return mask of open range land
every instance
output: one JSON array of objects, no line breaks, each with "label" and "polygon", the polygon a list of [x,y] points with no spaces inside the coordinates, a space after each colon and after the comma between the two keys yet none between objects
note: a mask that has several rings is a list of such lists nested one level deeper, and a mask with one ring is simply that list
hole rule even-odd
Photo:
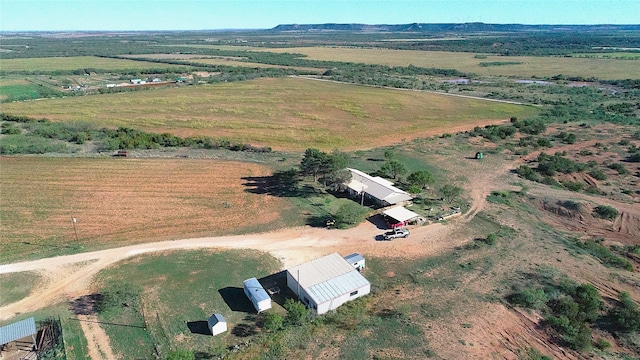
[{"label": "open range land", "polygon": [[[509,57],[475,34],[453,40],[449,33],[428,41],[408,41],[404,34],[340,34],[259,33],[169,34],[161,40],[152,34],[108,37],[74,38],[74,45],[94,50],[97,56],[65,57],[70,39],[33,37],[3,40],[0,86],[2,109],[0,144],[0,325],[34,317],[41,324],[57,323],[63,337],[50,343],[49,358],[86,359],[217,359],[337,359],[632,359],[640,357],[640,138],[637,57],[604,49],[619,42],[627,47],[635,33],[594,35],[590,41],[603,49],[578,47],[579,41],[555,45],[555,38],[535,37],[540,47]],[[334,252],[363,254],[367,263],[361,274],[371,282],[371,293],[322,316],[312,316],[278,277],[283,270]],[[408,225],[409,237],[381,242],[387,224],[370,198],[351,198],[344,190],[346,166],[383,177],[411,195],[409,208],[425,221]],[[273,308],[257,315],[240,284],[249,277],[258,277],[272,293]],[[217,311],[225,315],[229,331],[212,337],[205,322]],[[436,47],[438,51],[404,50],[408,43]],[[30,40],[36,52],[24,55],[21,49]],[[503,33],[493,43],[510,43]],[[302,53],[309,56],[293,58],[284,53]],[[461,41],[473,51],[460,52]]]},{"label": "open range land", "polygon": [[76,97],[24,103],[3,104],[3,111],[38,118],[44,117],[56,121],[85,121],[100,127],[131,127],[156,132],[168,132],[180,136],[206,135],[283,150],[303,150],[309,147],[331,150],[335,148],[350,150],[395,143],[401,140],[435,135],[443,128],[455,131],[507,121],[511,117],[527,117],[539,111],[532,107],[467,98],[456,98],[444,95],[376,88],[289,78],[279,79],[264,79],[247,82],[207,85],[143,92]]}]

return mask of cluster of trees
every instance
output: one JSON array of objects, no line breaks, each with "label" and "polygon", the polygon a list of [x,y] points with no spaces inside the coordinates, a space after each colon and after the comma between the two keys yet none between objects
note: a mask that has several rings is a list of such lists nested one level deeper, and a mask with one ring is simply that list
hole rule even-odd
[{"label": "cluster of trees", "polygon": [[190,147],[210,149],[227,149],[233,151],[260,152],[272,152],[271,147],[259,147],[248,144],[233,143],[226,139],[215,138],[200,136],[181,138],[169,133],[152,133],[126,127],[120,127],[116,129],[106,128],[95,128],[92,124],[84,122],[51,122],[46,119],[33,119],[28,117],[5,114],[0,114],[1,127],[3,134],[7,134],[0,145],[0,154],[40,153],[66,151],[66,144],[53,141],[62,141],[66,143],[83,144],[90,140],[99,144],[98,151],[145,149],[154,149],[168,147]]},{"label": "cluster of trees", "polygon": [[[627,292],[619,292],[618,297],[618,302],[607,308],[598,291],[591,284],[582,284],[578,285],[567,279],[541,278],[538,283],[516,286],[514,291],[507,296],[507,300],[515,305],[537,310],[544,316],[544,324],[553,330],[558,340],[575,350],[584,351],[592,347],[591,335],[592,327],[596,326],[619,337],[623,337],[635,334],[640,330],[640,310]],[[611,344],[604,344],[596,343],[596,346],[602,347]]]}]

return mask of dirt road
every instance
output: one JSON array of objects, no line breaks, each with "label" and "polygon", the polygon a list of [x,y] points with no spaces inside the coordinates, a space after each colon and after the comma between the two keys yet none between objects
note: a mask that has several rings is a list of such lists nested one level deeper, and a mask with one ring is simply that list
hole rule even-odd
[{"label": "dirt road", "polygon": [[93,278],[99,271],[122,260],[136,255],[161,251],[211,248],[230,249],[254,249],[268,252],[279,259],[286,268],[335,251],[345,255],[356,251],[366,255],[393,254],[397,256],[412,257],[440,252],[452,243],[437,241],[451,231],[454,226],[445,226],[441,224],[433,224],[412,229],[412,235],[407,239],[389,242],[375,241],[375,236],[383,232],[370,223],[366,222],[357,227],[346,230],[332,230],[306,227],[302,227],[262,234],[189,239],[143,244],[11,264],[0,265],[0,274],[27,271],[39,272],[44,278],[43,284],[27,297],[17,302],[0,308],[0,320],[7,320],[20,313],[31,312],[62,300],[86,294],[89,290]]}]

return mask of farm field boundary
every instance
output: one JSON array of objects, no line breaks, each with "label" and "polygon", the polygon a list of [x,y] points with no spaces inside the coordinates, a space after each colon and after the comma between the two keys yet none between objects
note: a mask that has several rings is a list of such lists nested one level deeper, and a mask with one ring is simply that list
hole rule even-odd
[{"label": "farm field boundary", "polygon": [[227,139],[232,142],[271,147],[275,149],[300,151],[310,147],[328,150],[338,148],[344,150],[365,149],[443,133],[468,130],[476,126],[500,123],[512,117],[525,118],[536,114],[540,111],[533,107],[419,92],[402,91],[330,82],[314,82],[293,78],[255,80],[241,83],[228,83],[120,94],[110,94],[32,102],[5,104],[2,111],[14,115],[24,115],[36,118],[44,117],[54,121],[85,121],[101,127],[132,127],[151,132],[168,132],[181,137],[200,135]]},{"label": "farm field boundary", "polygon": [[[551,77],[560,74],[567,76],[581,76],[586,78],[593,77],[604,80],[623,79],[640,79],[637,69],[638,65],[637,59],[560,57],[506,56],[483,54],[477,58],[475,53],[455,52],[377,49],[369,49],[350,47],[302,47],[280,48],[234,47],[211,46],[201,45],[200,47],[217,48],[223,50],[236,50],[259,51],[278,53],[299,53],[307,56],[308,60],[338,61],[385,65],[390,66],[406,66],[413,65],[418,67],[431,68],[455,69],[464,72],[488,76]],[[509,62],[510,64],[498,66],[486,66],[486,64]],[[186,44],[183,46],[194,46]]]}]

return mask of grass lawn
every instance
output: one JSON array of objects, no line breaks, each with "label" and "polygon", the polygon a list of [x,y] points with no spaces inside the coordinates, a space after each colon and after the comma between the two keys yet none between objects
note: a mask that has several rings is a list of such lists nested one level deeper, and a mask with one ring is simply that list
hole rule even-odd
[{"label": "grass lawn", "polygon": [[[301,224],[300,214],[289,211],[291,204],[284,198],[249,192],[243,177],[271,175],[271,169],[258,164],[211,160],[163,159],[58,158],[22,158],[1,157],[0,184],[3,193],[0,202],[0,231],[3,235],[3,250],[0,256],[0,264],[20,259],[36,258],[140,242],[247,232],[264,231],[289,224]],[[76,226],[78,241],[76,241],[72,220],[74,216],[77,220]],[[280,213],[285,213],[291,218],[283,219]]]},{"label": "grass lawn", "polygon": [[12,273],[0,274],[0,307],[18,301],[22,299],[32,292],[32,290],[40,283],[40,276],[35,273],[29,272],[22,272],[18,273]]},{"label": "grass lawn", "polygon": [[[151,358],[153,354],[153,342],[157,344],[159,352],[164,356],[172,349],[191,349],[197,352],[214,353],[244,341],[246,337],[244,331],[259,331],[255,326],[254,314],[246,311],[245,305],[253,307],[242,291],[242,281],[251,277],[259,278],[279,272],[281,266],[278,260],[266,254],[249,250],[236,251],[180,251],[141,256],[128,260],[100,273],[97,280],[102,293],[113,287],[121,287],[123,283],[139,290],[147,326],[147,331],[135,327],[102,325],[111,339],[111,345],[115,352],[134,358]],[[191,332],[190,327],[202,326],[212,314],[217,312],[222,313],[228,323],[228,331],[215,337]],[[100,316],[103,321],[137,326],[142,324],[141,313],[134,313],[126,308],[119,308]],[[230,299],[238,302],[229,304]]]},{"label": "grass lawn", "polygon": [[187,67],[175,65],[148,62],[131,60],[104,58],[89,56],[79,56],[75,57],[58,57],[36,58],[14,59],[1,59],[2,64],[1,69],[6,72],[19,71],[65,71],[89,68],[94,69],[112,70],[133,69],[165,68],[170,67],[182,67],[186,69]]},{"label": "grass lawn", "polygon": [[45,117],[55,121],[80,120],[107,127],[127,126],[155,132],[169,132],[182,136],[202,135],[227,138],[232,141],[272,147],[276,149],[300,151],[310,147],[331,150],[336,148],[347,150],[370,148],[459,129],[468,129],[502,121],[512,117],[525,118],[539,112],[534,107],[509,104],[420,92],[396,90],[291,78],[281,78],[134,92],[47,100],[43,101],[5,104],[2,111],[10,114],[31,116],[37,118]]}]

